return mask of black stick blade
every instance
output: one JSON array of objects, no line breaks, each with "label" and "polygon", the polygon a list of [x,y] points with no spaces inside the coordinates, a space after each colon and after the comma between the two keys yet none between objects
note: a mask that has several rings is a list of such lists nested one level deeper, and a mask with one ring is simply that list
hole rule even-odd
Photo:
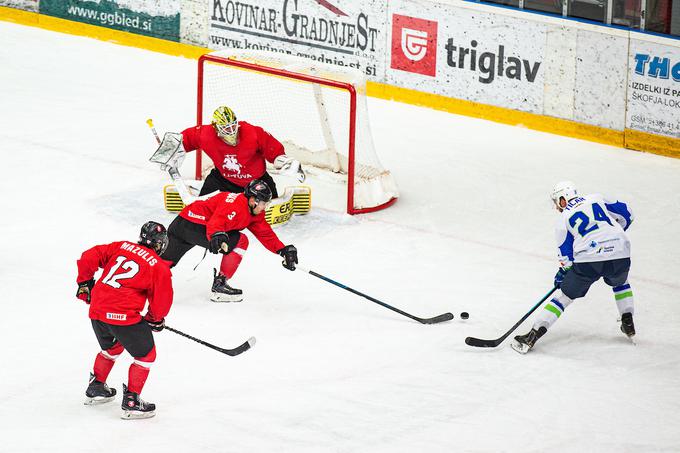
[{"label": "black stick blade", "polygon": [[494,340],[490,340],[482,339],[472,337],[468,337],[465,339],[465,343],[470,346],[474,347],[491,348],[496,347],[502,342],[502,338],[500,341],[498,339]]},{"label": "black stick blade", "polygon": [[232,349],[220,348],[216,349],[221,352],[230,356],[236,356],[248,350],[255,345],[256,341],[255,337],[251,337],[245,342],[239,346]]},{"label": "black stick blade", "polygon": [[430,318],[424,318],[426,319],[420,318],[418,319],[420,323],[427,324],[435,324],[452,320],[454,317],[452,313],[446,313]]}]

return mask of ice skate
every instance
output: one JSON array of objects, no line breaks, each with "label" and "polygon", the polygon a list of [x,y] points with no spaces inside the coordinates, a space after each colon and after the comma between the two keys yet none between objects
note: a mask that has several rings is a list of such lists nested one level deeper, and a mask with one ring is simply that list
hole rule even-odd
[{"label": "ice skate", "polygon": [[130,392],[125,384],[123,384],[123,390],[124,394],[121,406],[122,410],[121,419],[140,419],[149,418],[155,416],[155,404],[146,402],[142,400],[138,393]]},{"label": "ice skate", "polygon": [[511,347],[516,351],[522,354],[525,354],[531,350],[535,344],[537,340],[541,338],[547,331],[546,327],[541,327],[537,330],[532,328],[531,331],[524,335],[519,335],[514,337],[514,341],[511,343]]},{"label": "ice skate", "polygon": [[94,374],[90,373],[90,378],[88,387],[86,390],[86,398],[84,402],[85,405],[96,405],[105,403],[114,400],[117,390],[109,388],[106,383],[96,380]]},{"label": "ice skate", "polygon": [[632,313],[624,313],[621,317],[621,324],[620,329],[632,342],[632,337],[636,334],[635,330]]},{"label": "ice skate", "polygon": [[234,288],[228,285],[226,276],[219,274],[215,270],[215,273],[210,300],[214,302],[239,302],[243,301],[243,294],[242,290]]}]

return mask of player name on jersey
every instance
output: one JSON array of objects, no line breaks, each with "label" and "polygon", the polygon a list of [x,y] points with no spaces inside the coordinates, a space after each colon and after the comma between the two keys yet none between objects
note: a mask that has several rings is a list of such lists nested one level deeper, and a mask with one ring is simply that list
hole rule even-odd
[{"label": "player name on jersey", "polygon": [[150,266],[154,266],[158,261],[156,258],[151,255],[147,249],[138,245],[132,244],[123,241],[120,248],[124,250],[128,251],[138,256],[146,261]]}]

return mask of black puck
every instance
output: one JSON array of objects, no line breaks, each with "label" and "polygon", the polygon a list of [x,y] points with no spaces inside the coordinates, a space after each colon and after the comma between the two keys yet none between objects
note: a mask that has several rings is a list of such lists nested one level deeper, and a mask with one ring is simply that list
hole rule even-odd
[{"label": "black puck", "polygon": [[469,314],[466,312],[461,312],[460,315],[461,319],[466,320],[469,318]]}]

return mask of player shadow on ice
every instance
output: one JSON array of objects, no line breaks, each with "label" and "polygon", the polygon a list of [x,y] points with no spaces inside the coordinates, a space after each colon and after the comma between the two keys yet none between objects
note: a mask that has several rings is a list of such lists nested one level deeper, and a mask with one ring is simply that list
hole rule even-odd
[{"label": "player shadow on ice", "polygon": [[[563,354],[567,356],[574,351],[573,345],[578,345],[579,354],[574,356],[582,360],[591,358],[598,363],[602,363],[602,359],[604,355],[614,353],[627,354],[631,353],[630,347],[634,351],[640,346],[639,339],[635,337],[635,343],[615,329],[610,332],[595,333],[579,332],[554,332],[551,338],[546,335],[545,340],[541,345],[548,345],[544,347],[537,346],[532,352],[550,351],[552,356],[553,350],[555,354]],[[583,353],[587,351],[587,355]]]}]

